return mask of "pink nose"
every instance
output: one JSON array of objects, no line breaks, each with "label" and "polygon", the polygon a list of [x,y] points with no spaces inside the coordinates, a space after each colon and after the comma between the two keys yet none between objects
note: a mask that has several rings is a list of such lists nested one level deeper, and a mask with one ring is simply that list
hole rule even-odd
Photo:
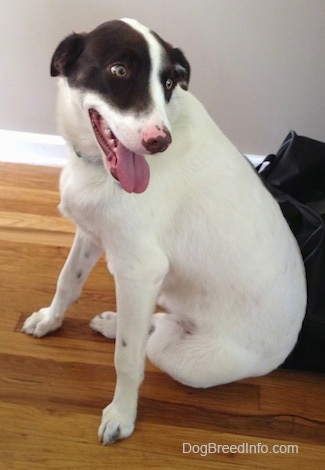
[{"label": "pink nose", "polygon": [[157,126],[150,129],[144,130],[142,144],[145,148],[147,150],[152,154],[165,151],[168,147],[172,141],[171,135],[169,131],[165,128],[162,129]]}]

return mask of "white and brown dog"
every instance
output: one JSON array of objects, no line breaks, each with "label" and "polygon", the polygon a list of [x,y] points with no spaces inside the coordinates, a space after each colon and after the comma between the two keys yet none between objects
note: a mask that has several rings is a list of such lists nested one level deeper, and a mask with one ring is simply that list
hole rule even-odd
[{"label": "white and brown dog", "polygon": [[[187,91],[189,64],[180,50],[173,48],[152,31],[131,19],[106,22],[88,34],[72,34],[60,43],[52,58],[51,75],[59,77],[58,109],[60,126],[69,148],[69,160],[61,175],[61,212],[72,219],[77,226],[74,244],[58,280],[56,292],[51,305],[31,315],[23,326],[23,332],[40,337],[59,328],[69,305],[78,299],[84,282],[102,252],[106,253],[110,271],[115,277],[117,313],[105,312],[92,320],[91,327],[109,338],[116,338],[115,361],[117,380],[113,401],[103,412],[98,437],[106,444],[128,436],[134,431],[139,387],[143,378],[146,351],[151,361],[181,383],[194,387],[208,387],[270,372],[283,362],[294,347],[304,318],[306,303],[305,273],[299,249],[278,206],[247,161],[225,137],[198,101]],[[164,313],[154,314],[157,303]]]}]

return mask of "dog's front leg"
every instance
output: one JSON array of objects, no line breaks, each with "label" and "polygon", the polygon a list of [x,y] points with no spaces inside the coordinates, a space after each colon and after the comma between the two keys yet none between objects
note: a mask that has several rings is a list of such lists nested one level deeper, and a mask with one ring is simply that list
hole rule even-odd
[{"label": "dog's front leg", "polygon": [[139,387],[143,379],[144,373],[145,350],[150,327],[151,319],[165,272],[162,270],[159,276],[149,282],[137,281],[115,276],[117,300],[117,324],[115,350],[115,366],[117,377],[116,387],[112,403],[103,410],[102,419],[98,434],[100,440],[105,444],[111,444],[132,434],[136,417]]},{"label": "dog's front leg", "polygon": [[78,230],[77,230],[74,242],[68,257],[58,279],[55,295],[50,306],[43,308],[36,312],[26,319],[22,328],[22,332],[32,335],[36,337],[41,337],[57,329],[61,326],[65,312],[72,303],[78,300],[80,294],[84,283],[99,257],[102,252],[102,248],[98,244]]}]

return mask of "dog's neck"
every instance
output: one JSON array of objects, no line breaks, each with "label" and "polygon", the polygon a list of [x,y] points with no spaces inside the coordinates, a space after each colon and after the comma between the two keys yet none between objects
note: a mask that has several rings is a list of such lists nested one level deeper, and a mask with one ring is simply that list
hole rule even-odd
[{"label": "dog's neck", "polygon": [[[105,171],[104,167],[101,156],[95,157],[90,157],[90,158],[81,153],[75,146],[72,147],[75,158],[76,157],[84,163],[87,164],[93,165],[99,167],[101,164],[105,173]],[[113,181],[115,185],[121,188],[120,182],[115,179]]]},{"label": "dog's neck", "polygon": [[93,156],[89,156],[81,152],[77,147],[73,146],[72,145],[72,149],[74,154],[78,159],[82,159],[83,162],[95,165],[99,165],[102,164],[102,159],[100,155]]}]

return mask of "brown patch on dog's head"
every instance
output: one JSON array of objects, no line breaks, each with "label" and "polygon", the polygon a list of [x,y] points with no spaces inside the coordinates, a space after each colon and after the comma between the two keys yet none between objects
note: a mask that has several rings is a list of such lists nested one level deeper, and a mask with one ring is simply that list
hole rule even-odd
[{"label": "brown patch on dog's head", "polygon": [[[63,40],[58,46],[53,55],[51,63],[51,75],[66,77],[71,87],[92,91],[99,94],[107,101],[122,111],[131,109],[135,112],[147,112],[152,106],[152,99],[149,85],[151,69],[151,62],[148,42],[141,32],[124,21],[120,20],[115,20],[104,23],[89,33],[78,34],[74,33]],[[182,88],[187,89],[190,75],[190,66],[181,50],[170,46],[157,35],[152,33],[154,39],[158,40],[166,54],[162,62],[159,79],[163,87],[166,101],[170,100],[174,88],[178,83]],[[123,71],[124,76],[119,73]]]},{"label": "brown patch on dog's head", "polygon": [[[113,104],[121,110],[132,108],[138,111],[144,110],[150,106],[149,79],[151,66],[148,45],[145,39],[140,33],[124,22],[119,20],[103,23],[91,32],[86,34],[73,34],[64,39],[55,50],[51,63],[51,76],[65,76],[70,86],[77,88],[94,91]],[[113,68],[117,66],[123,66],[127,71],[125,78],[117,77],[113,72]]]}]

